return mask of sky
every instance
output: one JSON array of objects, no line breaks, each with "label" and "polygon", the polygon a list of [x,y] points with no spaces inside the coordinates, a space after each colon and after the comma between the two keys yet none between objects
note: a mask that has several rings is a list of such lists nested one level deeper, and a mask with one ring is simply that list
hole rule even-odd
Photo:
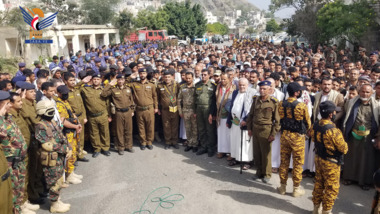
[{"label": "sky", "polygon": [[[250,2],[260,9],[263,10],[269,10],[269,6],[271,2],[271,0],[247,0]],[[285,18],[289,18],[294,14],[295,10],[294,8],[286,8],[276,12],[275,15],[276,17]]]}]

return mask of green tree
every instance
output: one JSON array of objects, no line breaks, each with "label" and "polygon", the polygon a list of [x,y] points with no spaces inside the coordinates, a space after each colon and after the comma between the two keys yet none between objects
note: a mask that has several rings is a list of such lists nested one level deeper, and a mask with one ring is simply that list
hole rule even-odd
[{"label": "green tree", "polygon": [[267,32],[271,32],[276,33],[280,31],[281,29],[280,27],[275,20],[275,19],[272,18],[271,20],[267,22],[266,26],[266,30]]},{"label": "green tree", "polygon": [[207,31],[208,33],[217,34],[225,35],[226,34],[229,32],[229,29],[227,25],[226,24],[222,24],[218,22],[211,24],[207,24]]},{"label": "green tree", "polygon": [[167,3],[162,9],[167,13],[168,17],[167,26],[168,34],[175,35],[179,37],[183,38],[187,36],[191,38],[197,37],[201,37],[206,31],[206,25],[207,21],[204,16],[203,12],[202,12],[199,4],[194,4],[196,5],[191,6],[189,1],[177,3]]},{"label": "green tree", "polygon": [[317,21],[317,25],[321,32],[321,36],[320,34],[321,41],[327,41],[327,42],[333,38],[341,38],[348,41],[352,44],[357,46],[361,37],[370,29],[373,28],[378,27],[378,25],[375,21],[376,14],[371,5],[366,0],[360,0],[353,3],[354,4],[345,5],[343,1],[338,1],[326,4],[325,6],[318,11]]},{"label": "green tree", "polygon": [[147,27],[149,29],[151,25],[150,22],[150,18],[149,16],[153,13],[146,10],[140,10],[137,15],[134,22],[137,29],[138,28]]},{"label": "green tree", "polygon": [[120,38],[123,38],[128,35],[135,30],[134,27],[134,19],[133,14],[126,9],[122,10],[117,16],[115,16],[113,21],[113,25],[119,29]]},{"label": "green tree", "polygon": [[52,0],[41,0],[40,2],[42,3],[40,8],[46,13],[47,12],[51,12],[53,13],[58,12],[57,17],[58,23],[61,24],[78,24],[82,22],[81,17],[83,17],[83,12],[80,8],[77,2],[72,1]]},{"label": "green tree", "polygon": [[120,1],[121,0],[101,0],[103,1],[95,0],[82,0],[82,3],[81,10],[84,11],[84,18],[83,22],[86,24],[105,24],[110,23],[115,15],[115,12],[114,7],[116,7]]}]

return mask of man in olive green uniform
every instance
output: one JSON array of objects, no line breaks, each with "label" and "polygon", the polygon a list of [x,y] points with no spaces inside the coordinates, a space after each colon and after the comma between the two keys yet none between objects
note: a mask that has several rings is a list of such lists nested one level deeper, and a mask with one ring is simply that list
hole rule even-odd
[{"label": "man in olive green uniform", "polygon": [[179,119],[177,103],[177,98],[179,86],[173,79],[172,73],[166,69],[163,73],[163,81],[157,85],[157,94],[159,105],[160,112],[158,113],[162,115],[162,121],[165,140],[166,144],[164,149],[168,149],[171,145],[178,149],[179,147],[177,143],[178,139],[178,127]]},{"label": "man in olive green uniform", "polygon": [[[3,147],[0,143],[0,200],[0,213],[9,214],[13,213],[12,212],[13,207],[12,196],[12,186],[11,179],[10,174],[11,176],[11,171],[8,166],[8,162],[5,155]],[[0,116],[3,117],[6,113],[6,108],[4,105],[0,110]],[[6,96],[0,97],[1,98],[5,98],[9,95],[4,95]]]},{"label": "man in olive green uniform", "polygon": [[[64,73],[64,81],[70,91],[68,101],[72,109],[74,114],[78,117],[80,123],[84,126],[87,122],[87,118],[86,111],[81,94],[80,89],[81,91],[81,85],[83,84],[76,84],[75,78],[72,74],[67,72],[68,73]],[[78,147],[79,147],[77,151],[78,161],[88,162],[90,160],[85,157],[87,153],[84,149],[85,132],[84,130],[80,132],[79,137]],[[91,77],[89,76],[82,80],[82,83],[88,83]]]},{"label": "man in olive green uniform", "polygon": [[44,187],[42,181],[42,173],[43,175],[42,168],[38,155],[37,156],[38,150],[38,145],[35,141],[34,134],[35,126],[40,120],[36,113],[35,103],[36,95],[35,89],[33,84],[28,83],[24,83],[22,89],[22,97],[22,101],[23,105],[20,112],[22,117],[23,117],[31,132],[29,146],[28,150],[29,164],[28,163],[29,184],[27,189],[28,191],[29,200],[33,203],[37,203],[42,204],[43,200],[40,196],[44,191]]},{"label": "man in olive green uniform", "polygon": [[125,149],[129,152],[133,153],[134,151],[132,147],[133,145],[133,140],[132,135],[133,131],[132,118],[134,114],[133,110],[134,106],[132,91],[130,87],[125,84],[125,78],[123,74],[118,74],[115,79],[114,79],[106,86],[101,94],[102,97],[106,98],[111,96],[112,102],[115,106],[115,122],[116,134],[118,142],[118,147],[117,145],[119,155],[123,155]]},{"label": "man in olive green uniform", "polygon": [[131,83],[131,87],[133,91],[134,99],[136,106],[135,111],[136,109],[136,118],[139,131],[140,139],[140,149],[143,150],[147,147],[149,150],[153,149],[152,142],[154,139],[154,114],[158,112],[158,106],[156,88],[154,84],[150,83],[147,79],[147,70],[144,68],[142,68],[137,71],[139,71],[140,81]]},{"label": "man in olive green uniform", "polygon": [[88,112],[87,116],[89,121],[90,131],[90,137],[91,143],[94,149],[93,158],[95,158],[102,152],[105,156],[110,156],[109,147],[110,149],[109,124],[112,120],[109,113],[109,104],[108,99],[101,96],[103,89],[101,85],[102,77],[98,74],[92,75],[92,85],[85,85],[81,90],[82,97]]},{"label": "man in olive green uniform", "polygon": [[[21,131],[22,135],[23,135],[28,148],[29,148],[31,134],[30,129],[21,114],[22,105],[23,105],[21,96],[17,93],[11,92],[10,95],[11,107],[8,112],[12,117]],[[39,209],[39,205],[33,205],[29,203],[28,198],[28,183],[29,175],[28,170],[27,170],[25,176],[25,189],[23,202],[23,206],[31,210],[37,210]],[[28,153],[25,157],[25,165],[26,169],[28,169]]]},{"label": "man in olive green uniform", "polygon": [[264,183],[268,183],[271,176],[272,171],[271,156],[271,144],[280,128],[280,117],[278,109],[279,107],[279,103],[277,99],[271,96],[271,81],[263,81],[259,83],[260,89],[260,96],[254,96],[253,99],[251,108],[247,120],[247,124],[248,132],[249,136],[252,136],[253,140],[254,161],[257,168],[255,179],[261,178]]},{"label": "man in olive green uniform", "polygon": [[186,152],[193,150],[193,152],[198,152],[198,138],[197,121],[194,115],[194,98],[195,88],[193,83],[194,77],[194,73],[190,72],[186,72],[186,84],[182,84],[180,88],[177,101],[178,110],[180,117],[184,118],[186,133],[188,144],[185,149]]},{"label": "man in olive green uniform", "polygon": [[201,146],[200,150],[195,154],[200,155],[207,153],[210,158],[215,154],[216,150],[216,124],[214,119],[216,115],[216,99],[215,95],[216,87],[215,83],[214,83],[209,80],[210,74],[208,70],[203,70],[201,74],[203,79],[195,85],[195,90],[194,99],[195,103],[194,110],[196,114],[198,130]]}]

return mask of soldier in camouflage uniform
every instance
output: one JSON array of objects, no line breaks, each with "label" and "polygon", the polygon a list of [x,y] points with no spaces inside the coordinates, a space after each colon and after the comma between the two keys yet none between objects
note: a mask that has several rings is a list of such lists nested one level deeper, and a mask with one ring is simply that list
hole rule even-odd
[{"label": "soldier in camouflage uniform", "polygon": [[68,142],[72,148],[72,152],[73,154],[71,158],[67,160],[67,164],[65,170],[66,182],[72,184],[78,184],[82,182],[81,179],[84,177],[81,175],[75,174],[74,171],[75,166],[74,165],[77,159],[77,149],[78,145],[77,144],[79,140],[79,136],[82,130],[82,127],[77,117],[74,113],[70,105],[67,100],[69,96],[69,90],[66,85],[62,85],[57,87],[58,97],[56,101],[56,105],[61,118],[65,118],[62,122],[64,128],[63,130]]},{"label": "soldier in camouflage uniform", "polygon": [[340,167],[342,155],[347,153],[348,149],[348,146],[344,139],[341,131],[335,127],[334,120],[336,113],[336,107],[334,103],[330,101],[325,101],[319,106],[322,119],[315,123],[310,131],[309,135],[315,143],[316,154],[315,161],[316,172],[314,189],[312,195],[313,195],[312,200],[314,204],[314,209],[313,214],[318,214],[322,205],[323,210],[321,214],[331,214],[332,209],[334,202],[338,195],[340,182],[340,177],[341,167]]},{"label": "soldier in camouflage uniform", "polygon": [[305,135],[311,124],[310,118],[306,104],[298,102],[296,99],[302,95],[302,87],[297,82],[293,82],[288,85],[287,90],[290,97],[285,101],[280,103],[279,112],[281,120],[281,127],[282,133],[280,141],[281,143],[281,162],[279,172],[281,186],[277,188],[278,192],[283,195],[285,194],[291,155],[293,158],[293,168],[292,172],[293,184],[293,196],[296,197],[304,195],[305,191],[299,187],[302,179],[302,167],[304,163],[305,145]]},{"label": "soldier in camouflage uniform", "polygon": [[59,198],[61,186],[63,184],[64,162],[65,157],[69,159],[72,155],[71,148],[62,132],[62,128],[58,125],[57,125],[53,119],[55,113],[54,108],[54,104],[49,100],[42,100],[36,106],[37,114],[41,116],[41,121],[35,125],[35,133],[36,139],[41,147],[40,156],[41,164],[43,168],[43,172],[47,187],[49,190],[49,194],[48,198],[51,202],[50,212],[57,212],[61,213],[69,211],[71,205],[62,203]]},{"label": "soldier in camouflage uniform", "polygon": [[8,163],[12,185],[13,201],[13,213],[17,214],[21,213],[35,213],[27,209],[22,211],[21,207],[23,203],[25,187],[25,179],[26,169],[24,160],[27,153],[27,145],[21,132],[21,131],[13,119],[12,116],[7,113],[10,107],[10,96],[9,92],[0,91],[0,131],[0,140],[3,151]]},{"label": "soldier in camouflage uniform", "polygon": [[194,77],[194,73],[190,72],[186,72],[186,84],[182,84],[179,91],[177,102],[178,110],[179,114],[184,120],[188,144],[185,149],[186,152],[192,150],[193,152],[197,152],[198,141],[198,137],[197,122],[194,116],[194,98],[195,88],[193,83]]},{"label": "soldier in camouflage uniform", "polygon": [[203,79],[195,85],[195,93],[194,98],[195,104],[195,108],[194,108],[196,115],[200,141],[201,143],[201,147],[197,154],[197,155],[201,155],[207,152],[209,157],[211,157],[215,154],[216,150],[216,127],[215,118],[217,110],[216,105],[216,97],[215,95],[216,87],[215,83],[214,83],[209,80],[210,74],[208,70],[203,70],[201,74]]},{"label": "soldier in camouflage uniform", "polygon": [[13,206],[12,199],[12,188],[11,184],[10,171],[9,169],[7,160],[4,154],[2,146],[0,146],[0,199],[1,197],[0,204],[0,213],[4,213],[9,214],[7,213],[12,213]]}]

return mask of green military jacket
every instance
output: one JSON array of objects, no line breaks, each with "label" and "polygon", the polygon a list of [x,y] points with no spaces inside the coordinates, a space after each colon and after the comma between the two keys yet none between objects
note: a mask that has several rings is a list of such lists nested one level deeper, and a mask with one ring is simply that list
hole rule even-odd
[{"label": "green military jacket", "polygon": [[18,112],[18,111],[12,108],[9,110],[9,114],[12,115],[13,118],[19,128],[20,129],[23,136],[27,145],[29,146],[31,138],[31,132],[30,128],[23,117],[22,118],[21,111]]},{"label": "green military jacket", "polygon": [[216,90],[216,84],[212,82],[210,80],[206,83],[201,82],[203,81],[198,82],[195,86],[194,102],[195,102],[194,108],[194,112],[199,106],[207,107],[209,108],[209,112],[212,116],[216,116],[217,109],[216,106],[216,98],[215,94]]}]

